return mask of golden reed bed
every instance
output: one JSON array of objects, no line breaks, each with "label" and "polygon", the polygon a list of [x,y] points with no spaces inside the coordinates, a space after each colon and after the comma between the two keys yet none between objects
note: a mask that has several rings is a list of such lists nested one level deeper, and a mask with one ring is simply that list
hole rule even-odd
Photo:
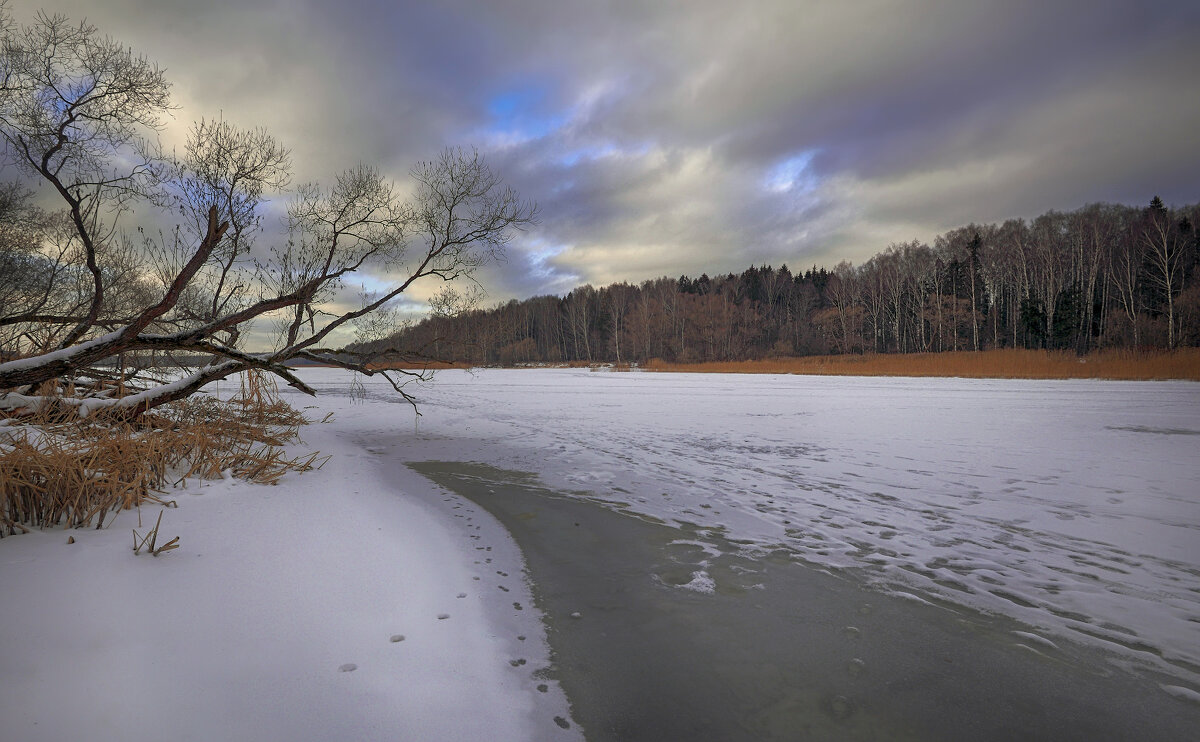
[{"label": "golden reed bed", "polygon": [[1174,350],[1137,352],[1125,350],[1103,351],[1083,356],[1070,352],[1010,349],[969,352],[821,356],[688,364],[669,363],[654,358],[642,367],[648,370],[671,372],[738,373],[936,377],[1055,379],[1089,378],[1123,380],[1157,380],[1178,379],[1200,381],[1200,347]]},{"label": "golden reed bed", "polygon": [[73,409],[51,406],[39,412],[10,414],[0,430],[0,538],[34,528],[103,526],[109,513],[152,504],[169,504],[164,495],[169,488],[192,479],[216,479],[229,476],[261,484],[276,484],[285,473],[318,468],[325,460],[316,452],[293,458],[285,453],[289,444],[298,442],[298,428],[309,421],[280,398],[273,379],[260,371],[243,373],[241,393],[226,402],[201,395],[162,407],[158,413],[131,420],[111,419],[99,414],[80,419]]}]

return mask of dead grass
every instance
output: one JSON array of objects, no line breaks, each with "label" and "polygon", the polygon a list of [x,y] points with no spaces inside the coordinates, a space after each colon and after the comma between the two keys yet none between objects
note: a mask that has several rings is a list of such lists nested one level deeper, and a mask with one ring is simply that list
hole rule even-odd
[{"label": "dead grass", "polygon": [[1125,350],[1103,351],[1081,356],[1068,352],[1010,349],[974,352],[868,355],[817,356],[750,361],[685,364],[667,363],[655,358],[643,367],[653,371],[714,373],[753,373],[933,377],[1060,379],[1085,378],[1124,380],[1155,380],[1178,379],[1200,381],[1200,348],[1187,348],[1174,351],[1155,351],[1137,352]]},{"label": "dead grass", "polygon": [[96,416],[85,419],[67,417],[57,412],[10,419],[0,430],[0,537],[31,528],[103,526],[108,513],[154,503],[165,504],[165,489],[195,478],[212,479],[229,476],[264,484],[275,484],[288,471],[306,471],[324,463],[319,453],[289,459],[282,446],[297,440],[298,427],[308,421],[279,398],[272,378],[260,373],[247,373],[239,396],[227,401],[197,396],[132,421]]}]

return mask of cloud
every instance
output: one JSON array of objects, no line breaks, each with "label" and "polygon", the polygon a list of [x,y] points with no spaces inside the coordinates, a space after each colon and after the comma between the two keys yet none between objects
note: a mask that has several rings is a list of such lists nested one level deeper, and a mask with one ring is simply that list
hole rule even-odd
[{"label": "cloud", "polygon": [[[751,263],[832,264],[843,258],[860,262],[895,240],[924,239],[959,224],[1024,217],[1101,200],[1143,203],[1157,192],[1169,203],[1193,202],[1200,191],[1200,100],[1191,77],[1200,66],[1200,5],[1180,0],[1149,5],[1127,1],[1011,0],[975,3],[929,0],[840,3],[783,0],[595,3],[582,0],[273,2],[113,0],[100,5],[82,0],[46,0],[46,8],[88,17],[105,31],[163,64],[176,87],[180,122],[219,114],[242,125],[265,125],[294,150],[299,180],[328,180],[340,169],[367,161],[403,182],[410,165],[446,146],[477,145],[505,178],[542,207],[542,224],[513,243],[507,263],[489,268],[479,276],[495,300],[566,291],[575,284],[740,270]],[[18,16],[33,12],[18,0]]]}]

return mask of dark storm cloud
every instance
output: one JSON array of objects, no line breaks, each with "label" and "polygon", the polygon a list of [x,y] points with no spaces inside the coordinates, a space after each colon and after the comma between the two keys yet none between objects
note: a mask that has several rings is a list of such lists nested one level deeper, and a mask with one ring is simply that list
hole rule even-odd
[{"label": "dark storm cloud", "polygon": [[[265,125],[294,149],[300,179],[323,179],[360,161],[376,164],[402,182],[410,165],[446,146],[477,146],[506,179],[542,205],[542,224],[514,242],[509,261],[482,276],[494,299],[564,291],[572,285],[742,269],[751,262],[802,266],[867,258],[893,241],[931,238],[939,231],[971,221],[994,221],[1107,200],[1141,203],[1157,193],[1170,203],[1194,202],[1200,194],[1200,90],[1191,78],[1200,66],[1200,9],[1194,2],[963,2],[956,0],[801,2],[510,0],[503,2],[183,2],[47,0],[45,7],[92,19],[101,29],[161,62],[176,85],[180,123],[219,113],[242,125]],[[33,6],[16,0],[15,12],[28,18]]]}]

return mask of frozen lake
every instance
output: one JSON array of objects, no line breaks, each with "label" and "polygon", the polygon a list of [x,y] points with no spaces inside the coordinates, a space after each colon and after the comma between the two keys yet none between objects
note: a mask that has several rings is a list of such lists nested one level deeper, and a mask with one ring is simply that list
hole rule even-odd
[{"label": "frozen lake", "polygon": [[[717,532],[744,555],[786,551],[798,559],[837,572],[851,572],[884,592],[939,605],[962,605],[1015,618],[1031,630],[1013,639],[1034,650],[1064,638],[1112,651],[1113,660],[1136,670],[1151,669],[1165,692],[1196,701],[1200,680],[1200,384],[1195,383],[871,378],[627,373],[539,369],[439,372],[434,382],[417,390],[423,416],[418,420],[384,383],[366,378],[362,401],[395,403],[395,425],[387,434],[406,433],[405,459],[468,461],[535,473],[547,486],[620,509]],[[301,373],[326,394],[348,394],[350,380],[341,372],[307,368]],[[692,573],[671,583],[681,590],[710,591],[713,581],[701,559]]]}]

